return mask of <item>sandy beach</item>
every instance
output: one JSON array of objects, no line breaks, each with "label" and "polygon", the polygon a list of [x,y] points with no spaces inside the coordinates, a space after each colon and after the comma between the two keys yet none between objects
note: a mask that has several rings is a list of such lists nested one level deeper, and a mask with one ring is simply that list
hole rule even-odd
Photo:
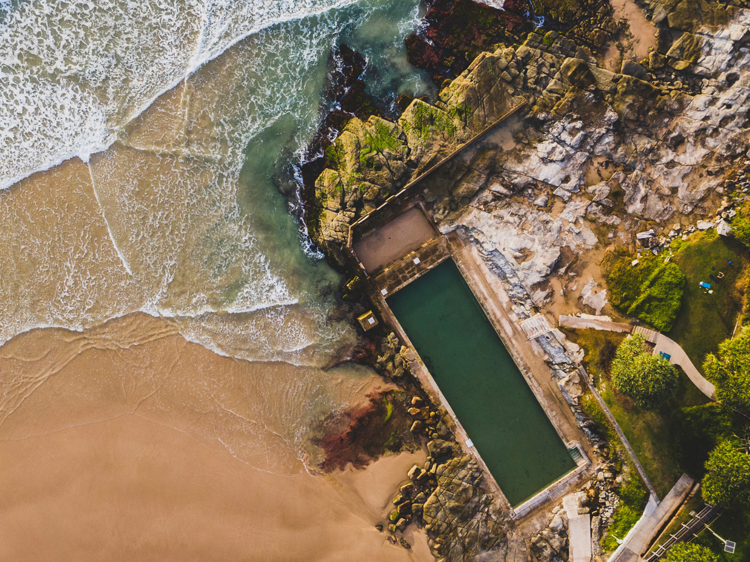
[{"label": "sandy beach", "polygon": [[411,537],[412,552],[389,544],[373,526],[387,515],[389,498],[413,462],[424,462],[424,453],[384,457],[360,472],[351,470],[328,475],[312,473],[301,459],[312,461],[315,453],[308,431],[317,416],[358,400],[381,385],[369,370],[345,366],[328,372],[280,363],[253,363],[222,357],[183,339],[167,321],[135,314],[81,334],[56,329],[38,330],[19,336],[0,349],[4,403],[0,439],[0,560],[353,560],[430,560],[425,535]]}]

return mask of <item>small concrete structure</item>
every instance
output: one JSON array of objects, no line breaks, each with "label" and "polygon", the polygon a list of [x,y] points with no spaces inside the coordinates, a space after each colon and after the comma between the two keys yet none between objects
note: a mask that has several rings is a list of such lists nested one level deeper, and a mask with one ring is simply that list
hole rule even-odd
[{"label": "small concrete structure", "polygon": [[365,332],[366,332],[376,327],[379,323],[372,311],[368,311],[362,315],[357,318],[358,322]]},{"label": "small concrete structure", "polygon": [[641,232],[636,234],[636,238],[640,241],[648,240],[654,237],[655,237],[655,233],[653,229],[644,232]]},{"label": "small concrete structure", "polygon": [[548,333],[552,330],[545,316],[541,314],[537,314],[523,321],[520,325],[528,340],[532,340],[538,337]]},{"label": "small concrete structure", "polygon": [[579,504],[578,493],[574,494],[570,494],[563,498],[563,505],[569,521],[569,562],[591,562],[592,552],[591,531],[590,514],[579,514]]},{"label": "small concrete structure", "polygon": [[631,332],[632,326],[628,324],[612,322],[611,318],[604,316],[583,315],[579,316],[561,315],[559,318],[559,326],[577,329],[592,329],[616,332],[625,333]]}]

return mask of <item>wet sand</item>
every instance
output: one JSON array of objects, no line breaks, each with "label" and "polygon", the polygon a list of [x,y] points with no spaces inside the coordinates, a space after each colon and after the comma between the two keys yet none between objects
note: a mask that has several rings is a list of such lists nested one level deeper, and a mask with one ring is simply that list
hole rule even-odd
[{"label": "wet sand", "polygon": [[413,552],[389,544],[373,525],[385,517],[390,496],[413,462],[424,462],[424,452],[384,458],[364,470],[329,475],[313,474],[316,449],[309,441],[316,420],[331,411],[359,401],[383,384],[370,371],[349,365],[326,372],[279,363],[254,363],[222,357],[183,339],[170,322],[137,313],[80,334],[58,329],[37,330],[21,335],[0,348],[0,396],[0,559],[5,560],[418,560],[431,560],[424,535],[412,538]]},{"label": "wet sand", "polygon": [[[247,560],[272,561],[431,560],[425,541],[416,544],[413,553],[389,544],[373,526],[376,518],[350,501],[350,485],[341,478],[312,476],[304,472],[286,477],[255,470],[227,454],[217,454],[182,432],[130,415],[104,422],[67,429],[40,437],[0,443],[0,559],[18,561],[35,560],[80,561]],[[374,478],[382,464],[362,472],[362,478]]]},{"label": "wet sand", "polygon": [[[309,6],[321,15],[293,19],[249,35],[181,81],[183,62],[197,54],[196,45],[182,43],[191,37],[217,47],[212,30],[240,38],[267,10],[231,2],[216,8],[216,20],[180,10],[151,36],[136,25],[163,21],[152,14],[128,26],[96,16],[91,27],[78,14],[63,26],[86,40],[87,50],[68,50],[54,65],[73,64],[69,76],[86,76],[82,109],[59,91],[33,91],[18,130],[6,118],[12,149],[43,162],[78,150],[88,133],[77,131],[102,92],[88,87],[90,76],[102,76],[116,112],[88,125],[107,148],[84,161],[75,157],[0,191],[0,560],[431,560],[424,535],[411,538],[413,552],[389,544],[373,525],[385,517],[390,495],[413,462],[425,460],[423,455],[384,458],[364,470],[325,476],[316,472],[322,452],[313,442],[322,420],[329,414],[355,407],[387,384],[367,369],[349,364],[322,371],[350,354],[358,338],[334,293],[341,282],[338,274],[303,251],[299,230],[272,178],[291,155],[313,135],[330,46],[341,30],[362,20],[361,10],[335,10],[315,0]],[[414,19],[408,7],[381,21],[379,31],[361,41],[378,61],[392,60],[391,42],[406,65],[403,37],[389,39],[392,28]],[[58,29],[63,6],[43,1],[23,22],[29,29]],[[113,40],[130,63],[121,66],[109,58]],[[127,32],[119,41],[107,32],[105,45],[96,42],[103,28]],[[190,35],[182,27],[204,19],[210,28]],[[142,105],[173,82],[177,83],[135,118]],[[105,61],[92,55],[89,48],[105,53]],[[128,44],[129,33],[145,43]],[[32,117],[49,116],[39,127]],[[119,1],[106,14],[119,14]],[[15,37],[33,36],[17,28]]]},{"label": "wet sand", "polygon": [[623,19],[628,22],[630,31],[634,38],[630,44],[632,50],[632,54],[629,58],[639,61],[648,56],[649,48],[656,48],[656,34],[657,28],[645,15],[641,8],[632,0],[610,0],[614,10],[614,17],[617,19]]}]

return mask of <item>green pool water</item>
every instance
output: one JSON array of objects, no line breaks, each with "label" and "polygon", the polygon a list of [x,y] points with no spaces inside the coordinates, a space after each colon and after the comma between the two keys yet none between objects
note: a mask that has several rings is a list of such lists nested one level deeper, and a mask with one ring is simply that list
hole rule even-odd
[{"label": "green pool water", "polygon": [[449,259],[390,297],[388,303],[432,374],[447,400],[509,501],[515,507],[573,469],[576,465],[503,343],[497,334],[453,261]]}]

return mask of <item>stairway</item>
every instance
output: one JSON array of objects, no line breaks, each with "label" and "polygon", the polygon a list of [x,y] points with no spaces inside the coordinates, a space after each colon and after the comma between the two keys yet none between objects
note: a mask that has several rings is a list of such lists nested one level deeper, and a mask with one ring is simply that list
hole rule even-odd
[{"label": "stairway", "polygon": [[640,326],[639,326],[634,329],[633,333],[637,333],[643,335],[647,342],[655,345],[659,337],[660,333]]}]

